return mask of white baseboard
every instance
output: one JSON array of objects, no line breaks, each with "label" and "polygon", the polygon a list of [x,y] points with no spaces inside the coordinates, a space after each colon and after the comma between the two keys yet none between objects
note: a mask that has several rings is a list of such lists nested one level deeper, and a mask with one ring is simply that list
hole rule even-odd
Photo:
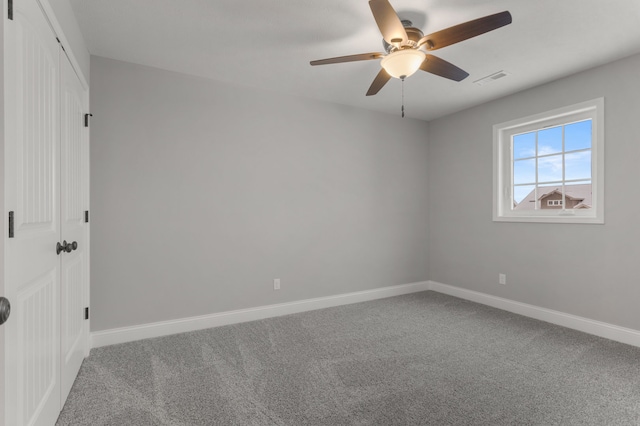
[{"label": "white baseboard", "polygon": [[640,331],[598,321],[478,292],[433,281],[425,281],[370,290],[245,309],[127,327],[99,331],[91,333],[91,344],[92,348],[191,331],[291,314],[325,308],[373,300],[400,295],[429,290],[449,295],[562,326],[635,346],[640,347]]},{"label": "white baseboard", "polygon": [[432,281],[428,281],[429,290],[435,291],[500,309],[565,327],[635,346],[640,347],[640,331],[589,319],[565,313],[494,296],[474,291]]},{"label": "white baseboard", "polygon": [[428,290],[428,285],[427,281],[356,292],[259,307],[224,312],[180,319],[133,326],[94,332],[91,333],[91,344],[92,348],[185,332],[279,316],[319,309],[379,299]]}]

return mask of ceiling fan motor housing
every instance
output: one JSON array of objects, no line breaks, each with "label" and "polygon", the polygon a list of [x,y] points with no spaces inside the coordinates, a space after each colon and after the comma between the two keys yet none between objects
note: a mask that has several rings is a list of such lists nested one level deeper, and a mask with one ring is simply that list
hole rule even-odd
[{"label": "ceiling fan motor housing", "polygon": [[423,32],[419,29],[412,26],[412,22],[409,20],[401,20],[402,23],[405,29],[407,35],[408,41],[404,46],[399,47],[393,44],[389,44],[386,40],[382,40],[384,49],[386,53],[388,53],[409,47],[410,48],[417,48],[419,40],[424,36]]}]

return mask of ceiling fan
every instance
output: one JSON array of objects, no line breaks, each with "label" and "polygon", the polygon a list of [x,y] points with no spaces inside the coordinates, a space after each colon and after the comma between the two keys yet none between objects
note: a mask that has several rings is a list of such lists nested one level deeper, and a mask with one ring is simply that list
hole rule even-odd
[{"label": "ceiling fan", "polygon": [[366,93],[367,97],[375,94],[393,77],[403,80],[414,73],[419,69],[446,78],[456,81],[460,81],[466,78],[469,74],[451,63],[425,52],[439,49],[474,37],[512,23],[511,14],[507,11],[494,14],[453,26],[425,36],[422,31],[412,26],[410,21],[400,19],[388,0],[370,0],[369,4],[375,20],[382,34],[386,54],[378,52],[351,55],[311,61],[311,66],[357,61],[381,59],[381,69]]}]

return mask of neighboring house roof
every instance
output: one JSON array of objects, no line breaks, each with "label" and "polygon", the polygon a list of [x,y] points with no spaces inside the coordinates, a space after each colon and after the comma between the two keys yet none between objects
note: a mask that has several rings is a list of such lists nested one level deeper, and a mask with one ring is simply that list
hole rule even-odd
[{"label": "neighboring house roof", "polygon": [[[549,192],[543,192],[541,190],[537,191],[540,193],[542,192],[542,196],[541,194],[537,200],[541,200],[550,196],[554,194],[562,195],[562,191],[561,188],[555,188],[555,189]],[[572,196],[568,189],[569,188],[565,188],[565,196],[567,199],[574,200],[578,200],[583,201],[585,197],[576,196],[575,194]]]},{"label": "neighboring house roof", "polygon": [[[580,204],[577,205],[573,208],[591,208],[592,202],[592,184],[579,184],[575,185],[565,185],[565,194],[567,198],[572,199],[582,200]],[[535,190],[530,193],[518,204],[513,208],[516,210],[534,210],[536,202]],[[561,194],[562,190],[561,186],[552,186],[548,187],[538,187],[538,201],[555,193]]]},{"label": "neighboring house roof", "polygon": [[584,203],[581,203],[574,206],[574,209],[590,209],[591,207],[591,206]]}]

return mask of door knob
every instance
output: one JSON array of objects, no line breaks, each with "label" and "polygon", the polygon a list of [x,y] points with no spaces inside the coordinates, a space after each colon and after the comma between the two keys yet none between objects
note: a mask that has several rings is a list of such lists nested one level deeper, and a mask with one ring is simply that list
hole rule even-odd
[{"label": "door knob", "polygon": [[1,325],[6,322],[10,315],[10,305],[9,300],[4,297],[0,297],[0,325]]},{"label": "door knob", "polygon": [[72,251],[77,249],[78,245],[79,244],[75,241],[71,243],[67,243],[65,239],[62,243],[62,244],[58,242],[56,246],[56,254],[60,255],[59,254],[64,251],[68,253]]},{"label": "door knob", "polygon": [[59,241],[56,245],[56,254],[58,255],[63,251],[67,251],[67,248],[68,244],[65,239],[62,244]]}]

